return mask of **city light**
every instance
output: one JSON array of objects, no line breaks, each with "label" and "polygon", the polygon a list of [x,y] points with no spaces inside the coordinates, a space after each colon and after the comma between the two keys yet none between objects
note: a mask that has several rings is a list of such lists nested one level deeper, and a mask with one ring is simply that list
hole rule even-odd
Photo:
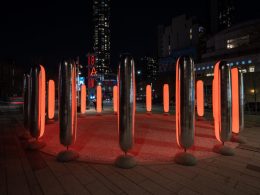
[{"label": "city light", "polygon": [[55,84],[53,80],[49,80],[48,85],[48,119],[52,119],[54,118],[55,110]]}]

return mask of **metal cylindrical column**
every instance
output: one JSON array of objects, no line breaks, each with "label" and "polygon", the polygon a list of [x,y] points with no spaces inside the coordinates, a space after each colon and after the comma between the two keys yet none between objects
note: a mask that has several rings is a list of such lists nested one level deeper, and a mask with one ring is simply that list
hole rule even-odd
[{"label": "metal cylindrical column", "polygon": [[55,84],[53,80],[49,80],[48,83],[48,94],[47,92],[48,96],[48,118],[49,120],[53,120],[55,115]]},{"label": "metal cylindrical column", "polygon": [[19,136],[20,139],[25,139],[27,140],[31,137],[29,132],[30,120],[30,76],[28,74],[24,74],[23,87],[23,98],[24,102],[23,107],[23,118],[24,126],[26,130],[20,135]]},{"label": "metal cylindrical column", "polygon": [[152,108],[152,90],[151,85],[147,85],[146,88],[146,109],[148,114],[151,114]]},{"label": "metal cylindrical column", "polygon": [[103,99],[102,101],[102,89],[101,85],[98,85],[96,88],[96,107],[97,115],[100,115],[102,111],[102,105],[103,107],[102,103]]},{"label": "metal cylindrical column", "polygon": [[30,83],[30,133],[32,137],[36,139],[36,141],[30,143],[29,145],[29,149],[36,150],[41,148],[45,146],[45,143],[41,142],[37,140],[42,137],[44,133],[45,129],[45,91],[46,86],[45,79],[45,70],[43,66],[39,65],[31,69],[30,78],[31,78]]},{"label": "metal cylindrical column", "polygon": [[204,115],[204,84],[202,80],[198,80],[196,83],[196,93],[197,109],[197,113],[199,117],[203,117]]},{"label": "metal cylindrical column", "polygon": [[27,128],[29,128],[29,120],[30,114],[29,116],[30,110],[30,98],[29,100],[30,94],[29,95],[30,91],[30,76],[26,74],[24,75],[23,92],[24,103],[23,107],[24,123],[24,127]]},{"label": "metal cylindrical column", "polygon": [[235,67],[231,69],[232,87],[232,132],[233,132],[232,136],[231,141],[240,143],[244,143],[246,142],[244,138],[242,138],[239,134],[244,128],[244,90],[243,73],[236,67]]},{"label": "metal cylindrical column", "polygon": [[117,114],[118,110],[118,104],[117,106],[118,98],[118,88],[119,87],[115,86],[113,88],[113,104],[114,114]]},{"label": "metal cylindrical column", "polygon": [[117,158],[116,163],[117,166],[123,168],[133,168],[136,164],[135,158],[126,153],[133,147],[134,141],[135,123],[136,97],[135,74],[135,67],[133,58],[127,54],[123,54],[120,58],[120,62],[118,72],[118,124],[119,144],[121,149],[125,154]]},{"label": "metal cylindrical column", "polygon": [[86,85],[84,84],[81,85],[81,89],[80,102],[81,100],[80,104],[81,110],[81,114],[85,114],[86,112]]},{"label": "metal cylindrical column", "polygon": [[76,68],[75,64],[71,61],[62,61],[59,68],[59,113],[60,135],[60,143],[66,147],[67,147],[67,150],[60,152],[56,158],[60,161],[68,161],[76,159],[79,155],[77,153],[71,150],[68,150],[68,147],[75,142],[76,138],[77,122],[77,115],[76,84]]},{"label": "metal cylindrical column", "polygon": [[168,84],[164,84],[163,87],[163,104],[164,114],[167,115],[169,114],[169,86]]},{"label": "metal cylindrical column", "polygon": [[180,164],[189,165],[196,165],[196,158],[192,154],[186,153],[186,150],[191,147],[194,143],[195,125],[195,83],[194,62],[190,57],[186,56],[185,57],[181,57],[177,60],[176,67],[176,95],[175,93],[176,101],[176,133],[177,143],[180,147],[184,149],[185,152],[177,154],[175,157],[175,161]]},{"label": "metal cylindrical column", "polygon": [[226,62],[224,61],[220,61],[215,65],[214,72],[214,92],[213,90],[214,96],[214,117],[215,135],[218,141],[222,143],[222,145],[219,145],[215,146],[213,150],[224,155],[232,155],[234,154],[232,149],[224,146],[224,142],[229,141],[231,137],[232,129],[232,106],[231,79],[231,73],[230,68]]}]

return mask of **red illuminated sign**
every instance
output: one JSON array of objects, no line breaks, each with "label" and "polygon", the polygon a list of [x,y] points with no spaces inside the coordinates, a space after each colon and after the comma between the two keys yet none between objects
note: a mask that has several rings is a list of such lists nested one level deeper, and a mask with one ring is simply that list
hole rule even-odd
[{"label": "red illuminated sign", "polygon": [[93,66],[95,65],[96,59],[95,55],[91,54],[89,55],[88,56],[88,63],[89,67],[90,65]]}]

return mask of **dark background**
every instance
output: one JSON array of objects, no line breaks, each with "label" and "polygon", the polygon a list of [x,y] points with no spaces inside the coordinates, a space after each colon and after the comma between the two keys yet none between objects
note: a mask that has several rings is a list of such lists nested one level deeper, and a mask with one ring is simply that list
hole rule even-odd
[{"label": "dark background", "polygon": [[[6,1],[1,3],[0,18],[0,61],[10,60],[19,66],[27,68],[36,63],[41,63],[51,70],[57,70],[59,61],[63,58],[74,58],[79,55],[82,63],[86,62],[86,54],[92,51],[92,36],[93,32],[92,15],[92,0],[74,0],[69,2],[63,1],[36,1]],[[200,23],[208,29],[209,25],[209,0],[185,1],[162,0],[154,2],[142,0],[112,0],[111,11],[111,66],[115,68],[120,52],[130,52],[137,60],[140,56],[149,55],[156,55],[157,44],[157,24],[170,24],[172,17],[185,13],[191,16],[197,16]],[[260,17],[260,9],[256,1],[250,0],[251,1],[236,0],[236,21],[239,22]]]}]

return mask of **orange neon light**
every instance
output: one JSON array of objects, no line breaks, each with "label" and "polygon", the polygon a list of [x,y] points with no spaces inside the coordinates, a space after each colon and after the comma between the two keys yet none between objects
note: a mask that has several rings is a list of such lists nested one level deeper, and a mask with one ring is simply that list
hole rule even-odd
[{"label": "orange neon light", "polygon": [[42,137],[44,133],[45,127],[45,97],[46,85],[45,87],[46,76],[44,67],[41,65],[40,65],[39,82],[39,98],[38,96],[39,104],[39,113],[38,117],[39,125],[38,123],[39,127],[40,133],[38,138]]},{"label": "orange neon light", "polygon": [[214,79],[213,77],[212,84],[212,109],[213,121],[214,119],[214,92],[213,94],[214,90]]},{"label": "orange neon light", "polygon": [[152,108],[152,92],[151,85],[147,85],[146,88],[146,106],[147,112],[151,112]]},{"label": "orange neon light", "polygon": [[81,87],[81,114],[84,114],[86,111],[86,85],[82,84]]},{"label": "orange neon light", "polygon": [[55,84],[53,80],[49,80],[48,85],[48,117],[49,119],[53,119],[55,114]]},{"label": "orange neon light", "polygon": [[221,142],[220,136],[221,128],[221,116],[220,118],[221,112],[221,103],[220,105],[221,99],[221,88],[220,83],[221,81],[219,68],[220,62],[217,62],[214,69],[214,73],[213,90],[213,99],[214,109],[213,111],[215,131],[215,135],[217,139],[217,140]]},{"label": "orange neon light", "polygon": [[97,93],[96,97],[97,97],[96,105],[97,109],[97,113],[101,113],[102,111],[102,89],[100,85],[98,86],[97,87]]},{"label": "orange neon light", "polygon": [[72,92],[72,139],[74,143],[76,139],[77,122],[77,100],[76,83],[76,70],[75,66],[73,66],[72,73],[72,84],[71,88]]},{"label": "orange neon light", "polygon": [[204,84],[202,80],[198,80],[196,84],[196,90],[197,88],[196,92],[198,93],[196,93],[197,97],[197,112],[198,116],[204,116]]},{"label": "orange neon light", "polygon": [[235,133],[239,133],[239,122],[240,124],[239,117],[239,83],[239,79],[238,77],[239,73],[238,68],[233,68],[231,69],[232,83],[232,132]]},{"label": "orange neon light", "polygon": [[117,103],[118,99],[117,101],[118,98],[118,96],[117,93],[118,95],[117,89],[118,91],[117,86],[114,86],[113,89],[113,103],[114,113],[117,113],[118,109],[118,104],[117,106],[118,101]]},{"label": "orange neon light", "polygon": [[176,89],[175,93],[176,111],[175,116],[176,114],[176,137],[178,146],[181,147],[180,140],[179,142],[180,130],[180,123],[181,119],[180,114],[180,86],[179,69],[179,60],[178,58],[176,65]]},{"label": "orange neon light", "polygon": [[169,112],[169,85],[168,84],[164,84],[163,89],[163,104],[164,112],[167,113]]}]

